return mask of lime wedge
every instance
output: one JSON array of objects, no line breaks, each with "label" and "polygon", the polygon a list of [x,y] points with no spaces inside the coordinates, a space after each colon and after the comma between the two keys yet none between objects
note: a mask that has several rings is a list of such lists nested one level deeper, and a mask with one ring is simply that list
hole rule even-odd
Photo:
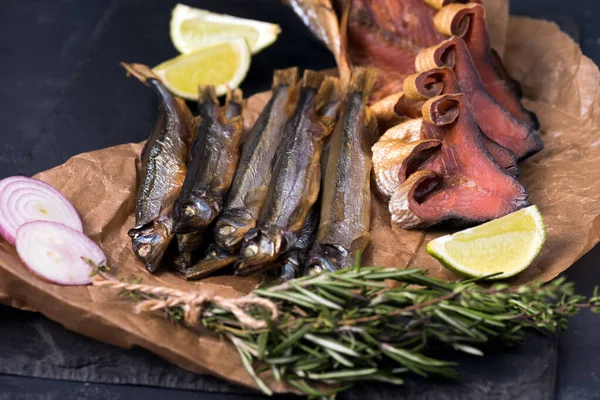
[{"label": "lime wedge", "polygon": [[208,46],[238,38],[245,38],[253,55],[273,43],[281,31],[280,27],[276,24],[234,17],[229,15],[212,13],[208,11],[194,8],[179,3],[173,8],[170,26],[171,41],[180,53],[187,54]]},{"label": "lime wedge", "polygon": [[231,41],[221,43],[201,49],[189,54],[181,55],[156,66],[153,70],[170,90],[178,96],[191,100],[196,100],[198,95],[198,85],[215,84],[217,96],[225,94],[229,88],[237,88],[247,74],[250,64],[251,55],[245,40],[239,38]]},{"label": "lime wedge", "polygon": [[457,273],[474,278],[487,276],[493,274],[502,273],[491,279],[504,279],[520,273],[528,267],[539,253],[545,241],[546,235],[543,218],[536,206],[530,206],[499,219],[450,235],[443,236],[428,243],[427,251],[449,269]]}]

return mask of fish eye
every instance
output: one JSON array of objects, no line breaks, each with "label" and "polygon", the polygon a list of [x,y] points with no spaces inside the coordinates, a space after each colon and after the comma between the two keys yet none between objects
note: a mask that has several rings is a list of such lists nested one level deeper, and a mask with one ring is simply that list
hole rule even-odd
[{"label": "fish eye", "polygon": [[236,230],[236,228],[230,225],[228,225],[219,228],[218,233],[222,235],[228,235],[233,234]]}]

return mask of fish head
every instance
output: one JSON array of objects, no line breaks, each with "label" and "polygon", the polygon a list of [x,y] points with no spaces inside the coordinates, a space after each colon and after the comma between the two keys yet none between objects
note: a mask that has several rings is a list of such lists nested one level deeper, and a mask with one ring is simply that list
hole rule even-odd
[{"label": "fish head", "polygon": [[181,252],[191,252],[197,250],[202,247],[204,240],[204,236],[202,232],[192,232],[190,233],[180,234],[176,234],[178,251]]},{"label": "fish head", "polygon": [[216,201],[202,197],[191,196],[188,200],[177,205],[174,210],[175,228],[175,232],[180,233],[189,233],[206,227],[214,220],[220,211],[220,208]]},{"label": "fish head", "polygon": [[239,258],[237,255],[231,254],[224,250],[214,245],[210,245],[203,259],[186,271],[186,280],[196,280],[201,279],[211,274],[236,262]]},{"label": "fish head", "polygon": [[[268,264],[275,260],[285,248],[285,239],[279,230],[264,230],[255,228],[250,230],[245,237],[240,250],[240,254],[242,258],[235,269],[237,275],[248,275],[255,271],[268,268]],[[259,269],[254,268],[259,265]]]},{"label": "fish head", "polygon": [[234,253],[239,247],[243,241],[246,234],[255,226],[256,220],[250,213],[243,210],[237,210],[229,212],[224,212],[215,224],[214,239],[218,246],[232,253]]},{"label": "fish head", "polygon": [[172,238],[171,230],[166,225],[159,222],[150,222],[152,223],[131,229],[128,234],[132,239],[132,247],[136,256],[145,263],[148,271],[152,273],[156,272],[160,266]]},{"label": "fish head", "polygon": [[306,266],[306,271],[305,275],[316,274],[323,272],[334,272],[344,268],[347,266],[349,256],[349,252],[341,246],[333,244],[318,244],[310,252]]},{"label": "fish head", "polygon": [[178,254],[174,261],[175,269],[175,271],[185,275],[189,269],[193,264],[192,257],[192,253],[186,252],[187,253],[182,253]]},{"label": "fish head", "polygon": [[286,255],[286,259],[281,269],[280,278],[285,281],[288,281],[300,276],[302,271],[301,268],[301,256],[300,252],[296,252],[292,251],[292,254]]}]

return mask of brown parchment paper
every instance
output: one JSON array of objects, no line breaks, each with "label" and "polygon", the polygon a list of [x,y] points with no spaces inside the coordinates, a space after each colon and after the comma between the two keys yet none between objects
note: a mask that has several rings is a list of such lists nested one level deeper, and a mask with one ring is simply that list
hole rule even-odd
[{"label": "brown parchment paper", "polygon": [[[507,1],[490,0],[485,5],[496,8],[488,14],[493,22],[493,44],[503,47],[508,69],[524,86],[527,106],[538,114],[543,127],[544,151],[522,164],[522,180],[530,192],[532,201],[539,206],[545,218],[548,231],[547,243],[535,264],[512,281],[516,283],[536,279],[549,280],[568,267],[600,240],[600,118],[597,106],[600,95],[600,72],[593,62],[583,56],[577,45],[552,23],[524,18],[511,18],[507,26],[502,20],[507,14]],[[253,386],[234,348],[224,340],[207,332],[198,332],[167,322],[163,318],[135,314],[131,303],[104,289],[92,287],[60,287],[40,280],[27,271],[16,255],[14,247],[0,240],[0,301],[15,306],[35,309],[69,329],[99,340],[127,348],[141,346],[186,369],[200,373],[209,373],[240,384]],[[133,256],[126,232],[132,226],[136,183],[136,169],[139,165],[140,144],[127,144],[76,156],[63,165],[41,173],[37,177],[55,186],[72,201],[82,217],[86,234],[101,245],[115,274],[126,279],[142,277],[144,283],[217,293],[222,296],[239,296],[251,290],[257,282],[256,278],[217,276],[198,282],[186,282],[168,271],[151,276]],[[432,276],[448,279],[457,278],[425,253],[423,244],[445,232],[409,232],[391,229],[386,205],[374,196],[372,218],[372,242],[363,260],[366,264],[395,267],[420,266],[429,270]],[[251,97],[245,111],[246,125],[250,126],[268,99],[268,93]],[[277,391],[289,390],[285,386],[267,378],[267,383]]]}]

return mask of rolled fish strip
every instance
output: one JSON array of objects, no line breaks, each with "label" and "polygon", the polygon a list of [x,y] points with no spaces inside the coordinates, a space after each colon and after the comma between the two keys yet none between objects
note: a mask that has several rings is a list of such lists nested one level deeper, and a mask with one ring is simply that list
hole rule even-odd
[{"label": "rolled fish strip", "polygon": [[474,3],[481,4],[481,0],[424,0],[427,4],[434,8],[439,10],[440,9],[453,3]]},{"label": "rolled fish strip", "polygon": [[450,4],[439,11],[434,20],[434,24],[437,30],[445,35],[461,37],[465,41],[484,86],[493,98],[506,109],[518,120],[535,130],[539,129],[539,122],[535,114],[526,109],[520,101],[522,90],[520,84],[510,76],[497,53],[492,49],[486,25],[486,16],[485,8],[479,4]]},{"label": "rolled fish strip", "polygon": [[413,74],[407,77],[404,82],[404,92],[409,99],[418,101],[419,100],[424,101],[442,94],[456,93],[460,93],[460,86],[456,80],[454,72],[451,68],[445,67],[433,68],[420,73]]},{"label": "rolled fish strip", "polygon": [[422,228],[443,223],[470,225],[501,217],[529,205],[527,191],[517,180],[500,169],[485,148],[481,132],[471,115],[464,95],[460,94],[438,96],[427,101],[423,108],[424,122],[437,125],[443,130],[443,138],[441,146],[441,167],[439,171],[422,170],[412,173],[393,195],[389,207],[394,224],[404,229]]},{"label": "rolled fish strip", "polygon": [[421,192],[428,192],[430,188],[437,186],[442,182],[442,178],[438,173],[428,170],[420,170],[409,176],[405,182],[394,191],[389,203],[389,208],[392,224],[406,230],[426,228],[435,224],[435,222],[422,218],[412,211],[412,205],[419,198],[417,194]]},{"label": "rolled fish strip", "polygon": [[[517,158],[512,150],[506,148],[495,141],[507,144],[510,142],[504,137],[515,135],[519,137],[520,142],[523,134],[528,135],[529,129],[507,115],[504,109],[496,103],[491,97],[485,95],[485,88],[481,88],[475,95],[466,96],[472,114],[485,135],[484,140],[487,149],[499,166],[513,176],[519,176],[519,169],[517,163]],[[405,90],[408,97],[420,100],[426,100],[442,94],[457,94],[462,92],[453,70],[447,67],[442,67],[411,75],[405,81]],[[471,86],[478,84],[474,81]],[[493,121],[500,121],[499,123]]]},{"label": "rolled fish strip", "polygon": [[384,133],[389,129],[401,123],[421,116],[422,101],[417,101],[410,99],[403,92],[399,92],[389,96],[371,105],[370,109],[377,119],[380,133]]},{"label": "rolled fish strip", "polygon": [[[500,103],[496,100],[483,83],[470,52],[464,40],[459,37],[453,37],[432,48],[425,50],[418,55],[419,63],[425,65],[435,65],[437,66],[420,72],[424,75],[412,76],[407,84],[414,89],[408,92],[416,97],[422,98],[428,86],[436,85],[436,81],[443,84],[442,94],[458,93],[463,93],[467,98],[469,107],[478,124],[488,138],[511,151],[518,159],[522,159],[538,152],[543,148],[543,144],[537,131],[514,116]],[[454,77],[449,72],[445,67],[451,68],[454,72]],[[510,159],[504,157],[498,160]]]},{"label": "rolled fish strip", "polygon": [[[402,182],[400,178],[401,175],[406,176],[406,171],[411,169],[410,162],[419,159],[423,161],[428,160],[430,152],[434,151],[441,143],[439,140],[431,139],[406,142],[402,140],[394,139],[380,141],[373,146],[373,170],[377,189],[382,196],[387,199],[391,198],[397,188]],[[418,159],[417,154],[424,154],[426,153]],[[412,169],[419,168],[413,166]]]}]

